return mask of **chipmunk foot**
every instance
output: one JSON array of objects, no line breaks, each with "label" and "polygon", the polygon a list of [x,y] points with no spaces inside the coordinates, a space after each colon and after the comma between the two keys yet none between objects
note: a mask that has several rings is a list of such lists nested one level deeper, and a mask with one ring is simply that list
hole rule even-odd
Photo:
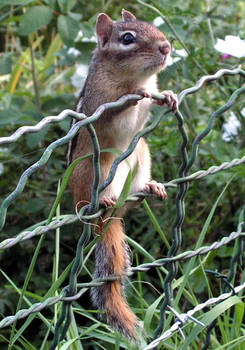
[{"label": "chipmunk foot", "polygon": [[161,198],[162,199],[166,199],[167,197],[168,196],[166,191],[164,185],[153,180],[147,183],[146,184],[144,190],[145,192],[154,194]]},{"label": "chipmunk foot", "polygon": [[114,207],[116,203],[117,202],[113,199],[109,197],[104,196],[104,197],[101,198],[99,202],[100,202],[100,205],[107,208],[108,207]]},{"label": "chipmunk foot", "polygon": [[176,112],[178,109],[178,101],[177,94],[173,93],[173,91],[169,90],[166,90],[161,92],[161,93],[165,98],[165,100],[156,100],[155,103],[161,106],[167,106],[173,110],[173,112]]}]

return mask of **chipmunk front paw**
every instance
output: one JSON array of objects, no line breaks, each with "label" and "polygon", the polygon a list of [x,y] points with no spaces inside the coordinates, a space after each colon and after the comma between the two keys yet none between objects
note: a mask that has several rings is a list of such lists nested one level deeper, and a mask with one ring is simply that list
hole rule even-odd
[{"label": "chipmunk front paw", "polygon": [[178,100],[177,95],[170,90],[166,90],[160,93],[165,97],[165,100],[157,100],[156,103],[161,106],[167,106],[173,110],[173,112],[176,112],[178,109]]},{"label": "chipmunk front paw", "polygon": [[166,199],[167,197],[168,196],[166,191],[164,185],[153,180],[147,183],[146,184],[144,190],[145,192],[154,194],[163,199]]},{"label": "chipmunk front paw", "polygon": [[114,207],[116,203],[116,200],[113,199],[109,197],[108,197],[105,196],[101,198],[99,202],[100,202],[100,205],[106,208],[109,207]]}]

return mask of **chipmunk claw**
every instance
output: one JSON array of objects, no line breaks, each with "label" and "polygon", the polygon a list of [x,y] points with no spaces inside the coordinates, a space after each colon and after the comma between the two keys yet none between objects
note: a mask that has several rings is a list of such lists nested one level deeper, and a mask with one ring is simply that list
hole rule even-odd
[{"label": "chipmunk claw", "polygon": [[145,185],[144,191],[148,193],[154,194],[161,198],[162,199],[166,199],[167,197],[168,196],[166,191],[164,185],[153,180],[149,182]]},{"label": "chipmunk claw", "polygon": [[169,90],[166,90],[161,92],[161,93],[165,98],[165,100],[157,100],[155,103],[161,106],[167,106],[173,110],[173,112],[176,112],[178,109],[178,101],[177,94],[173,93],[173,91]]},{"label": "chipmunk claw", "polygon": [[109,197],[104,196],[104,197],[101,198],[99,202],[100,202],[100,205],[107,208],[108,207],[114,207],[116,203],[117,202],[113,199]]}]

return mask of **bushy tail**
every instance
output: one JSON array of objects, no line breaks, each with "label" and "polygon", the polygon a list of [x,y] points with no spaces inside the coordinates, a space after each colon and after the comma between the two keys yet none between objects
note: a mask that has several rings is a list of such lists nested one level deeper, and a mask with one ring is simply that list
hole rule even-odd
[{"label": "bushy tail", "polygon": [[123,288],[123,280],[127,274],[127,271],[130,265],[130,261],[128,253],[128,249],[125,238],[121,221],[117,219],[113,219],[113,220],[102,238],[98,243],[96,249],[96,268],[94,276],[96,278],[104,278],[113,275],[119,276],[120,280],[104,283],[101,287],[92,287],[91,294],[93,303],[98,309],[106,311],[107,321],[113,328],[131,340],[136,340],[137,336],[138,321],[136,316],[129,307],[126,301]]}]

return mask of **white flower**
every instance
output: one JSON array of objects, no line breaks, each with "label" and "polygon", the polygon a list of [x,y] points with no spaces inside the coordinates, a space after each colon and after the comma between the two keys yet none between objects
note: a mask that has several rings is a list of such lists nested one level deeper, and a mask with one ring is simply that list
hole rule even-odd
[{"label": "white flower", "polygon": [[241,111],[242,116],[245,117],[245,106]]},{"label": "white flower", "polygon": [[238,58],[245,57],[245,40],[240,39],[240,37],[231,35],[227,35],[226,37],[225,35],[225,40],[219,39],[218,38],[217,42],[214,47],[218,51],[225,54],[229,54],[230,55]]},{"label": "white flower", "polygon": [[94,35],[89,38],[84,36],[84,34],[82,30],[79,30],[79,31],[75,40],[75,42],[81,41],[84,42],[90,42],[94,43],[92,42],[96,43],[96,39],[95,35]]},{"label": "white flower", "polygon": [[172,53],[174,56],[178,56],[176,57],[174,57],[168,56],[167,61],[167,65],[169,66],[176,62],[177,62],[183,58],[187,57],[188,55],[185,49],[180,49],[178,50],[173,50]]},{"label": "white flower", "polygon": [[[0,147],[0,153],[8,153],[9,149],[6,147]],[[0,163],[0,174],[1,176],[4,172],[4,167],[3,163]]]},{"label": "white flower", "polygon": [[240,130],[241,124],[240,122],[237,118],[233,112],[231,112],[227,122],[223,124],[223,133],[222,137],[224,141],[228,142],[231,141],[232,137],[237,135],[238,133],[239,128]]},{"label": "white flower", "polygon": [[85,82],[87,76],[88,70],[88,66],[83,64],[78,64],[77,63],[75,72],[71,78],[71,82],[73,86],[77,89],[77,93],[76,91],[75,95],[78,96]]},{"label": "white flower", "polygon": [[97,42],[96,37],[94,34],[93,36],[89,38],[87,37],[83,37],[82,42],[87,42],[96,43]]},{"label": "white flower", "polygon": [[159,16],[160,17],[156,17],[153,21],[153,24],[157,27],[161,26],[164,22],[163,18]]},{"label": "white flower", "polygon": [[73,47],[72,47],[68,49],[68,54],[72,55],[76,57],[82,54],[81,53],[81,52],[75,48]]}]

